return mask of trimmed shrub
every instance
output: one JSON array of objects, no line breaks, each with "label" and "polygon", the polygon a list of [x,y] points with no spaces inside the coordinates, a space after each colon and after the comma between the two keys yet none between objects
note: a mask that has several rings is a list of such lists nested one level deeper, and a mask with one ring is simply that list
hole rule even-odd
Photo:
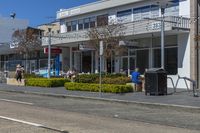
[{"label": "trimmed shrub", "polygon": [[[84,91],[99,92],[99,84],[95,84],[81,83],[76,83],[68,82],[66,83],[65,84],[65,88],[68,90],[73,90]],[[133,90],[132,86],[130,85],[120,85],[106,84],[102,84],[102,90],[101,90],[102,92],[117,93],[121,93],[132,92]]]},{"label": "trimmed shrub", "polygon": [[102,83],[105,84],[116,84],[125,85],[127,83],[131,82],[131,79],[128,77],[123,77],[109,78],[111,77],[108,78],[106,77],[102,79]]},{"label": "trimmed shrub", "polygon": [[[107,75],[102,75],[102,83],[107,84],[124,84],[124,85],[129,82],[131,82],[130,77],[129,79],[126,75],[122,74],[105,74]],[[74,81],[80,83],[99,83],[99,74],[84,74],[80,75],[77,75]]]},{"label": "trimmed shrub", "polygon": [[74,80],[75,82],[84,83],[95,83],[95,82],[99,76],[98,74],[80,74],[82,75],[77,75]]},{"label": "trimmed shrub", "polygon": [[23,75],[25,79],[30,78],[40,78],[43,77],[38,75],[32,74],[24,73]]},{"label": "trimmed shrub", "polygon": [[57,87],[64,86],[65,82],[69,82],[71,81],[67,79],[55,78],[49,78],[51,79],[43,78],[30,78],[26,79],[25,85],[28,86],[32,86],[47,87]]}]

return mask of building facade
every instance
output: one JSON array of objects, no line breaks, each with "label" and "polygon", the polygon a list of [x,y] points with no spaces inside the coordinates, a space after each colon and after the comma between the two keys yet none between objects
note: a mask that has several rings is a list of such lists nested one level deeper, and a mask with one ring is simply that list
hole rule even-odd
[{"label": "building facade", "polygon": [[[163,39],[161,36],[161,25],[162,15],[164,15],[164,67],[170,77],[176,82],[178,75],[196,79],[194,75],[192,62],[196,62],[192,55],[191,44],[195,43],[193,37],[190,32],[190,28],[195,24],[191,20],[191,9],[190,7],[193,3],[188,0],[169,0],[164,2],[161,0],[125,0],[121,1],[115,0],[104,0],[80,6],[68,9],[62,9],[57,12],[57,19],[60,20],[60,34],[57,35],[61,38],[51,38],[51,45],[62,48],[62,52],[60,56],[62,63],[62,69],[69,68],[75,68],[78,72],[91,73],[99,72],[100,64],[102,64],[107,67],[106,70],[113,73],[118,73],[122,69],[128,73],[128,74],[137,67],[140,68],[141,73],[144,73],[145,69],[156,68],[161,68],[161,40]],[[95,27],[99,27],[102,19],[107,21],[108,26],[114,19],[115,22],[122,23],[126,28],[123,30],[125,38],[123,42],[128,49],[122,55],[118,55],[116,50],[111,61],[99,63],[99,52],[92,49],[81,48],[91,40],[88,36],[88,30]],[[184,81],[180,81],[177,87],[186,88]],[[49,42],[43,41],[43,46],[47,46]],[[170,81],[167,86],[172,86]],[[164,10],[164,12],[160,12]]]}]

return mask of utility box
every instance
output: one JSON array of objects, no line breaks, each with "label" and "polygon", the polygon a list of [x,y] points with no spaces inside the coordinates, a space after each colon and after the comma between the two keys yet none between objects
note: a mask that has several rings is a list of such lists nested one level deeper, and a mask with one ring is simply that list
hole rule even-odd
[{"label": "utility box", "polygon": [[152,69],[149,69],[145,74],[145,95],[167,95],[167,74],[165,70],[160,68],[156,68]]}]

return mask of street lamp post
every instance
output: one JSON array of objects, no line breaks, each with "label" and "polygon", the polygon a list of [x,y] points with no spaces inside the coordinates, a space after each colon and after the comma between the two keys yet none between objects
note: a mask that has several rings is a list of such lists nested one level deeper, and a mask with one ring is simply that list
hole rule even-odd
[{"label": "street lamp post", "polygon": [[100,63],[100,71],[99,75],[100,73],[99,78],[99,88],[100,86],[99,92],[99,96],[102,97],[102,73],[101,75],[102,67],[102,63],[103,49],[103,41],[100,41],[100,45],[98,46],[100,46],[99,49]]},{"label": "street lamp post", "polygon": [[161,68],[164,69],[164,63],[165,65],[164,61],[165,63],[165,56],[164,58],[165,54],[164,42],[165,44],[164,39],[164,35],[165,25],[164,18],[165,8],[163,7],[161,7]]},{"label": "street lamp post", "polygon": [[50,73],[51,69],[51,28],[47,29],[49,30],[48,39],[48,71],[47,78],[50,79],[50,78],[51,74],[50,76],[51,71]]}]

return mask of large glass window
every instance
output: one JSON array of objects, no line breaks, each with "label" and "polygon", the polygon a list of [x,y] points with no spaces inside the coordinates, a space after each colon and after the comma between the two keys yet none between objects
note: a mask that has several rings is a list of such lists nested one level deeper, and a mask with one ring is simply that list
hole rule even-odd
[{"label": "large glass window", "polygon": [[149,50],[147,49],[143,50],[137,50],[136,53],[137,56],[136,57],[137,64],[136,62],[136,67],[138,67],[141,73],[144,73],[145,71],[145,69],[149,68]]},{"label": "large glass window", "polygon": [[133,20],[135,21],[140,20],[144,18],[154,18],[159,17],[159,6],[155,5],[147,5],[149,6],[145,6],[136,8],[133,9]]},{"label": "large glass window", "polygon": [[67,32],[70,32],[72,29],[71,22],[68,22],[66,23],[67,27]]},{"label": "large glass window", "polygon": [[72,21],[72,31],[76,31],[77,29],[77,21]]},{"label": "large glass window", "polygon": [[[167,74],[171,74],[173,75],[177,74],[177,57],[178,59],[177,54],[177,47],[173,47],[175,48],[165,48],[165,69],[167,72]],[[154,49],[154,67],[158,68],[161,67],[161,50],[159,49]]]},{"label": "large glass window", "polygon": [[151,11],[150,15],[151,13],[151,18],[155,18],[159,17],[159,6],[157,5],[151,5]]},{"label": "large glass window", "polygon": [[84,29],[88,29],[89,27],[89,18],[85,18],[84,21]]},{"label": "large glass window", "polygon": [[131,13],[132,15],[132,10],[130,9],[126,10],[125,10],[117,12],[117,16],[118,22],[130,22],[132,20],[132,16]]},{"label": "large glass window", "polygon": [[141,8],[141,16],[142,20],[144,18],[150,18],[150,9],[151,11],[150,6],[143,6],[145,7]]},{"label": "large glass window", "polygon": [[172,3],[174,4],[169,5],[165,10],[165,16],[178,16],[179,14],[179,0],[173,0]]},{"label": "large glass window", "polygon": [[78,21],[78,30],[82,30],[83,28],[83,20],[82,19]]},{"label": "large glass window", "polygon": [[95,26],[96,21],[96,17],[91,17],[90,20],[90,28],[94,28]]}]

